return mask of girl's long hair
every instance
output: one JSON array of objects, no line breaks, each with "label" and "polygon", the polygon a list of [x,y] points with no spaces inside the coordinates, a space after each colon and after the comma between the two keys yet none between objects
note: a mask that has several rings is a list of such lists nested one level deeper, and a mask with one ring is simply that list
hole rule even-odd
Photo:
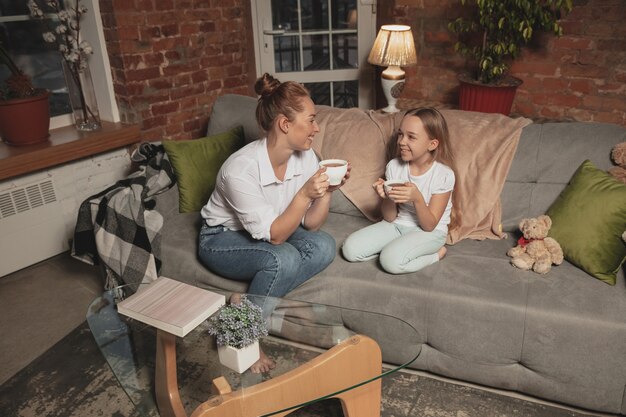
[{"label": "girl's long hair", "polygon": [[[437,139],[439,143],[438,147],[432,152],[434,159],[443,163],[453,168],[453,155],[450,147],[450,143],[448,127],[444,117],[439,110],[429,107],[423,108],[416,108],[409,110],[405,113],[404,117],[415,116],[420,118],[427,133],[430,139]],[[389,142],[389,146],[387,150],[387,161],[400,156],[398,142],[398,136],[396,131],[394,139]]]}]

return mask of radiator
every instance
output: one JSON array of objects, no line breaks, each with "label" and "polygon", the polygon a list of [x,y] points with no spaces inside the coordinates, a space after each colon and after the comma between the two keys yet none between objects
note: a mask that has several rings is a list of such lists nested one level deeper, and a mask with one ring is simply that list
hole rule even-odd
[{"label": "radiator", "polygon": [[0,189],[0,277],[68,250],[69,244],[66,238],[66,226],[54,182],[52,178],[48,177],[34,182],[13,183]]}]

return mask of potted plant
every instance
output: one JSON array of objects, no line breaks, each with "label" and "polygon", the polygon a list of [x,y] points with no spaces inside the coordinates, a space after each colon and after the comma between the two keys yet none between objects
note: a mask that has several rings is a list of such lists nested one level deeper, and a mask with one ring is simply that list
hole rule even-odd
[{"label": "potted plant", "polygon": [[22,71],[15,63],[2,43],[0,41],[0,63],[6,65],[10,72],[10,76],[4,80],[4,84],[0,89],[0,135],[5,143],[18,146],[29,145],[43,142],[48,140],[50,119],[49,106],[49,92],[44,89],[39,89],[34,87],[29,76]]},{"label": "potted plant", "polygon": [[509,114],[517,87],[521,84],[522,80],[509,75],[510,63],[518,57],[522,49],[531,39],[537,31],[545,31],[560,36],[563,30],[559,22],[560,18],[572,9],[572,0],[461,0],[462,5],[470,4],[474,6],[469,17],[459,17],[448,24],[449,30],[460,35],[459,40],[455,45],[455,51],[472,59],[475,65],[473,73],[459,75],[461,86],[459,97],[459,107],[463,110],[469,110],[496,113]]},{"label": "potted plant", "polygon": [[221,307],[214,315],[209,318],[209,334],[215,336],[218,347],[218,355],[222,364],[240,373],[244,372],[253,364],[260,359],[260,353],[258,339],[268,334],[262,315],[261,308],[253,303],[243,295],[240,302],[227,304]]}]

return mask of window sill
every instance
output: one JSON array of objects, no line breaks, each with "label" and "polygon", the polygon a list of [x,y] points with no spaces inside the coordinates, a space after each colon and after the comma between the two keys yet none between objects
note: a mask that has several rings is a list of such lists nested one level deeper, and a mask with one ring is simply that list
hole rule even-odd
[{"label": "window sill", "polygon": [[50,130],[50,140],[44,143],[30,146],[18,147],[10,146],[0,141],[0,180],[18,176],[97,154],[136,143],[140,141],[140,131],[138,125],[124,125],[120,123],[102,122],[102,129],[94,132],[79,132],[72,125],[56,129]]}]

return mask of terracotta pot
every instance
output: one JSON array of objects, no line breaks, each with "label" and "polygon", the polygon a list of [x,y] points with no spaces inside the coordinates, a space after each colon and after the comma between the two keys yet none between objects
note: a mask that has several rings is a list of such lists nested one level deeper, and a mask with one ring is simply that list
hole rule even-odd
[{"label": "terracotta pot", "polygon": [[481,84],[475,81],[471,81],[458,77],[461,84],[459,94],[459,109],[464,110],[491,113],[500,113],[506,115],[510,114],[516,91],[518,86],[522,84],[522,80],[512,77],[513,82],[505,85],[491,85]]},{"label": "terracotta pot", "polygon": [[49,136],[50,113],[49,112],[49,91],[45,90],[40,95],[24,99],[14,99],[6,101],[0,100],[0,136],[5,143],[16,146],[25,146],[44,142],[48,140]]}]

